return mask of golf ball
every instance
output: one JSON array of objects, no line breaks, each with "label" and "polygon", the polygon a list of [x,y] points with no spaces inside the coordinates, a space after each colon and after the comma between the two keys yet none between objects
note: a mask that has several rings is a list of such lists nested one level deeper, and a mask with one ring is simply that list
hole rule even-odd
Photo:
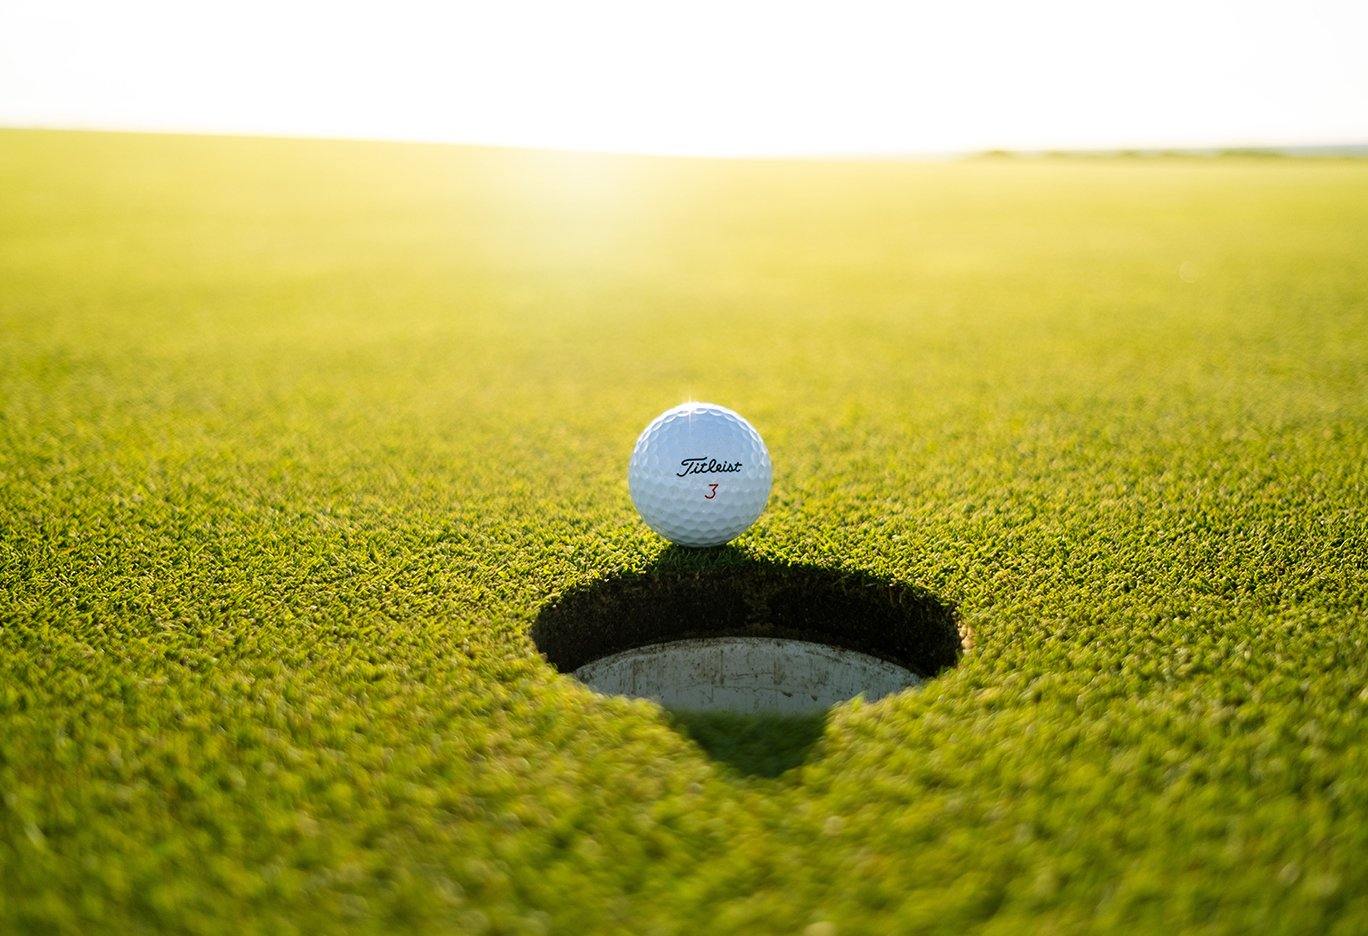
[{"label": "golf ball", "polygon": [[772,468],[768,451],[756,430],[736,412],[714,404],[689,402],[666,411],[650,423],[637,439],[629,464],[628,480],[633,503],[648,527],[678,545],[694,547],[714,546],[727,542],[751,526],[764,509],[771,488]]}]

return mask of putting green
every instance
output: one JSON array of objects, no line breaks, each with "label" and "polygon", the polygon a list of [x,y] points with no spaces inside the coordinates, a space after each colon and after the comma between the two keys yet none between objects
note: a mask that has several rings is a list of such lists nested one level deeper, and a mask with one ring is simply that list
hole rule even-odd
[{"label": "putting green", "polygon": [[[1064,929],[1364,932],[1368,908],[1368,162],[1252,159],[985,160],[950,163],[709,162],[335,142],[12,132],[0,133],[0,931],[130,929],[738,932],[1049,931]],[[670,615],[674,584],[695,575],[765,583],[844,621],[840,595],[803,591],[814,580],[892,583],[952,611],[968,650],[919,690],[836,707],[821,721],[685,720],[646,702],[596,697],[542,660],[529,634],[556,597],[634,581]],[[633,516],[624,474],[634,436],[660,410],[692,396],[737,408],[763,433],[776,465],[770,509],[729,549],[670,551]]]}]

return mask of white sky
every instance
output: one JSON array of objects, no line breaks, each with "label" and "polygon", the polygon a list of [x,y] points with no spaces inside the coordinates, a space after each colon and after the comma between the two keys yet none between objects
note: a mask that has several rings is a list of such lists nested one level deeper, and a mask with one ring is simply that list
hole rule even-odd
[{"label": "white sky", "polygon": [[630,151],[725,154],[942,152],[963,149],[1368,142],[1368,0],[1305,0],[1293,2],[1183,0],[986,2],[882,3],[836,0],[820,8],[799,3],[625,2],[327,3],[247,0],[209,5],[187,0],[1,0],[0,5],[0,124],[383,137]]}]

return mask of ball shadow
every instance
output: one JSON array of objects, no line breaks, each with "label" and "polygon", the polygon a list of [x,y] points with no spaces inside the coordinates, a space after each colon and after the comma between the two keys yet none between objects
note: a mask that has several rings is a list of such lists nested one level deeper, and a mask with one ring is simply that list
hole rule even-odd
[{"label": "ball shadow", "polygon": [[[903,666],[926,680],[958,662],[964,647],[953,606],[922,588],[862,572],[758,560],[733,547],[699,550],[669,547],[647,572],[617,575],[569,589],[543,607],[532,627],[532,640],[557,671],[570,675],[584,664],[621,651],[674,640],[717,637],[772,637],[811,641],[867,654]],[[718,762],[741,774],[770,777],[802,763],[823,734],[825,715],[795,716],[671,711],[670,723]]]}]

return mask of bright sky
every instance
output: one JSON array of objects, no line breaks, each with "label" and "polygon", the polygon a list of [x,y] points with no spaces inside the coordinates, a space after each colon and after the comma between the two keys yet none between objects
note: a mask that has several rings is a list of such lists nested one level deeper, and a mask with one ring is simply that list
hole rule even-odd
[{"label": "bright sky", "polygon": [[186,0],[3,0],[0,4],[0,124],[381,137],[646,152],[736,154],[945,152],[970,149],[1368,142],[1368,0],[1186,0],[881,3],[720,2],[446,3],[247,0],[205,5]]}]

